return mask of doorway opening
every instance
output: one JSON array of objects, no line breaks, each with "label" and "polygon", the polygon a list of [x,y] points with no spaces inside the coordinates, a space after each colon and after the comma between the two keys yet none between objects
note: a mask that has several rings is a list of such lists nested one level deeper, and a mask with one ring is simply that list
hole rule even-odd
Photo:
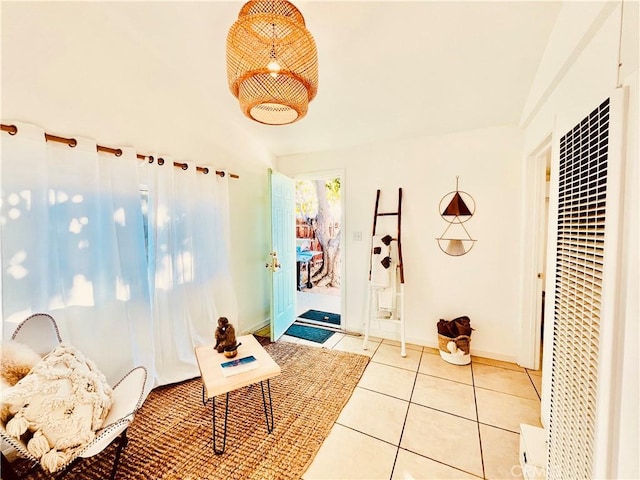
[{"label": "doorway opening", "polygon": [[535,366],[540,371],[542,367],[542,357],[544,345],[545,306],[547,267],[549,208],[550,182],[551,162],[551,149],[549,146],[541,155],[538,159],[538,163],[537,167],[540,175],[544,177],[544,192],[540,200],[539,225],[540,236],[538,239],[538,261],[539,269],[536,296],[536,318],[539,323],[539,333],[540,337],[535,340],[536,355]]},{"label": "doorway opening", "polygon": [[523,301],[522,346],[518,363],[522,366],[534,370],[541,370],[545,321],[545,300],[547,273],[547,250],[549,231],[549,201],[552,151],[550,134],[528,157],[526,183],[526,209],[531,215],[525,226],[525,251],[530,253],[525,254]]},{"label": "doorway opening", "polygon": [[343,272],[343,205],[344,197],[343,174],[337,170],[300,175],[295,178],[296,253],[296,323],[334,330],[342,330],[344,323],[343,314],[343,290],[342,286]]}]

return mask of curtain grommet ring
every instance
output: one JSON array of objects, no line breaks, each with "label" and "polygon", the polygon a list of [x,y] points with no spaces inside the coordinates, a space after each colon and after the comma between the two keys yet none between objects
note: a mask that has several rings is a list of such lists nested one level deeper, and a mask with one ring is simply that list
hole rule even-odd
[{"label": "curtain grommet ring", "polygon": [[77,140],[74,138],[70,138],[68,144],[69,147],[74,148],[77,146]]},{"label": "curtain grommet ring", "polygon": [[9,125],[9,130],[8,128],[7,133],[9,133],[9,135],[15,135],[18,133],[18,129],[16,125]]},{"label": "curtain grommet ring", "polygon": [[182,170],[188,170],[189,167],[187,163],[185,163],[181,165]]},{"label": "curtain grommet ring", "polygon": [[221,178],[224,178],[226,176],[226,172],[225,171],[221,171],[219,174]]},{"label": "curtain grommet ring", "polygon": [[202,171],[204,174],[208,174],[209,173],[209,169],[206,167],[204,167]]},{"label": "curtain grommet ring", "polygon": [[122,149],[118,148],[114,153],[116,157],[118,157],[122,156],[123,152]]},{"label": "curtain grommet ring", "polygon": [[148,155],[148,163],[152,164],[154,162],[154,158],[151,154],[149,157]]},{"label": "curtain grommet ring", "polygon": [[157,161],[158,165],[164,165],[165,162],[163,158],[159,157]]}]

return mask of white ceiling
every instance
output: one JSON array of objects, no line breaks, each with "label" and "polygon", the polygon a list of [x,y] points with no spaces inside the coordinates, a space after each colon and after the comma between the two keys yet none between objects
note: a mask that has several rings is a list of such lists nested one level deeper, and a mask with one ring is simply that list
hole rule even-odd
[{"label": "white ceiling", "polygon": [[[222,128],[246,133],[276,156],[333,149],[381,140],[443,133],[500,125],[516,125],[560,7],[558,2],[350,1],[295,1],[315,39],[319,58],[319,91],[305,118],[293,125],[276,127],[257,124],[244,117],[226,84],[225,49],[226,34],[244,2],[228,2],[39,2],[28,8],[3,2],[3,41],[22,42],[22,72],[3,72],[3,80],[12,80],[11,74],[25,75],[24,58],[30,47],[40,70],[53,82],[59,70],[74,68],[79,78],[96,68],[102,73],[91,102],[106,116],[113,114],[113,120],[134,125],[152,121],[159,108],[204,126],[200,133]],[[29,47],[23,39],[25,22],[36,26],[39,41]],[[113,92],[121,96],[125,87],[137,105],[127,110]],[[12,49],[3,47],[3,67],[12,60]],[[73,82],[65,81],[71,95],[74,90]],[[116,104],[120,106],[120,117],[113,111]],[[113,89],[114,82],[122,82],[120,89]]]}]

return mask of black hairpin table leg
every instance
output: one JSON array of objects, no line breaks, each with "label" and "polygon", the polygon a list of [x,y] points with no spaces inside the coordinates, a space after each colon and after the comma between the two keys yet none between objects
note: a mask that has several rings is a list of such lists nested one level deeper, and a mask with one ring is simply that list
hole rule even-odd
[{"label": "black hairpin table leg", "polygon": [[216,408],[215,397],[212,398],[213,405],[212,406],[212,426],[213,448],[215,454],[218,455],[223,454],[226,446],[227,429],[228,407],[229,397],[229,393],[226,393],[224,420],[223,434],[222,445],[221,449],[217,449],[216,434]]},{"label": "black hairpin table leg", "polygon": [[272,432],[274,428],[274,422],[272,400],[270,386],[270,382],[271,381],[267,380],[268,400],[268,406],[265,394],[264,381],[261,381],[261,386],[264,410],[267,427],[268,433]]}]

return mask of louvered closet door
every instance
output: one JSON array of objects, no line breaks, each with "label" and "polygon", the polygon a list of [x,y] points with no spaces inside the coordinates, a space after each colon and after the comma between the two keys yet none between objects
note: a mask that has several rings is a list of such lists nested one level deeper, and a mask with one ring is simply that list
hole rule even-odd
[{"label": "louvered closet door", "polygon": [[553,344],[550,397],[548,478],[592,479],[603,467],[597,463],[609,454],[600,447],[607,444],[608,431],[603,428],[608,422],[610,368],[612,355],[611,340],[615,322],[614,307],[620,188],[620,123],[612,129],[613,106],[621,104],[607,99],[560,139],[559,147],[555,281],[553,313]]}]

